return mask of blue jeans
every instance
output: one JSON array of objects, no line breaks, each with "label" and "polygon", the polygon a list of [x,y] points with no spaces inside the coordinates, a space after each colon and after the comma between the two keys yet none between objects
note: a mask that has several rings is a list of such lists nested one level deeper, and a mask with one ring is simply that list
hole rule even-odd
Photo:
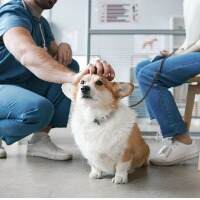
[{"label": "blue jeans", "polygon": [[[166,60],[161,74],[159,78],[155,83],[145,101],[150,115],[151,119],[156,119],[160,126],[162,133],[163,137],[172,137],[188,133],[186,126],[178,109],[174,99],[172,95],[168,89],[172,87],[178,86],[184,83],[189,79],[200,73],[200,52],[195,52],[187,54],[170,57]],[[136,76],[143,94],[147,91],[150,86],[157,71],[159,70],[162,59],[154,62],[147,60],[140,63],[138,65],[136,68]]]},{"label": "blue jeans", "polygon": [[[64,96],[61,89],[61,84],[56,84],[47,82],[39,79],[33,75],[28,81],[22,83],[14,84],[0,84],[0,138],[4,140],[8,145],[12,144],[17,141],[18,141],[34,132],[36,132],[48,126],[57,127],[66,127],[68,121],[68,117],[70,110],[71,100]],[[75,72],[79,72],[79,65],[74,59],[73,62],[67,67],[71,68]]]}]

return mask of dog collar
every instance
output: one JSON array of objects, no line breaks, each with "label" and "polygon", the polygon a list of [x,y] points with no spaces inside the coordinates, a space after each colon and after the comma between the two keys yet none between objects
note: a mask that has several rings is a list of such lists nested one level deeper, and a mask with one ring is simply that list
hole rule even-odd
[{"label": "dog collar", "polygon": [[94,123],[100,126],[101,124],[107,121],[113,116],[114,112],[113,110],[112,113],[111,111],[108,115],[104,115],[106,116],[99,118],[101,119],[95,118],[93,121]]}]

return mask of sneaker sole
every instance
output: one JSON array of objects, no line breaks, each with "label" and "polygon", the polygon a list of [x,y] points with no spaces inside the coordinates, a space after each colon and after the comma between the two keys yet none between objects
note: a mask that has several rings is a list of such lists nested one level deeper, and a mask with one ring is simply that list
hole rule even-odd
[{"label": "sneaker sole", "polygon": [[0,152],[0,159],[4,159],[7,158],[7,153],[3,151],[4,152]]},{"label": "sneaker sole", "polygon": [[192,159],[199,156],[199,152],[196,152],[196,153],[189,155],[179,159],[175,160],[174,161],[165,163],[161,162],[157,162],[153,161],[153,163],[150,159],[150,164],[153,165],[162,166],[166,166],[175,165],[181,162]]},{"label": "sneaker sole", "polygon": [[73,156],[71,155],[66,156],[68,157],[62,158],[56,158],[48,154],[44,154],[40,152],[37,152],[33,153],[27,152],[27,156],[30,157],[38,157],[47,159],[52,160],[65,161],[72,160]]},{"label": "sneaker sole", "polygon": [[7,158],[7,154],[5,153],[6,154],[1,154],[0,157],[0,159],[4,159]]}]

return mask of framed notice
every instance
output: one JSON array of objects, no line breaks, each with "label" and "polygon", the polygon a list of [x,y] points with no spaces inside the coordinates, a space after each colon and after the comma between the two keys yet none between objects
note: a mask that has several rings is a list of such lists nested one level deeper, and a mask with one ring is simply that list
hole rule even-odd
[{"label": "framed notice", "polygon": [[139,14],[139,10],[137,1],[135,0],[131,0],[133,1],[99,1],[98,5],[99,3],[98,9],[99,7],[98,17],[99,23],[120,23],[129,24],[134,23],[138,21]]},{"label": "framed notice", "polygon": [[182,16],[182,4],[183,0],[167,0],[169,1],[163,0],[91,0],[91,14],[92,30],[96,30],[100,29],[101,30],[125,29],[169,29],[170,25],[170,20],[171,16]]},{"label": "framed notice", "polygon": [[108,25],[113,26],[122,26],[127,27],[139,22],[139,5],[138,0],[100,0],[96,1],[92,1],[92,15],[95,16],[95,21],[96,25],[104,26]]}]

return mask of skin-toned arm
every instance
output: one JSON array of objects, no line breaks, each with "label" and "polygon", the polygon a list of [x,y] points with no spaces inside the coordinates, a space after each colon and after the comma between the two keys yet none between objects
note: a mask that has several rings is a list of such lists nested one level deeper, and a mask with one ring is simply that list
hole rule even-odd
[{"label": "skin-toned arm", "polygon": [[198,41],[189,46],[187,49],[182,48],[182,45],[175,53],[175,55],[179,55],[186,54],[192,52],[200,52],[200,40],[198,40]]},{"label": "skin-toned arm", "polygon": [[181,52],[181,50],[178,52],[176,53],[183,54],[192,52],[196,52],[200,51],[200,40],[199,40],[192,45],[186,49],[184,50],[183,48]]},{"label": "skin-toned arm", "polygon": [[183,45],[178,49],[174,52],[170,52],[166,50],[161,51],[160,54],[163,56],[168,56],[173,53],[173,55],[179,55],[186,54],[192,52],[200,52],[200,40],[198,40],[198,41],[189,46],[187,49],[185,49],[182,47]]},{"label": "skin-toned arm", "polygon": [[37,46],[33,40],[31,35],[29,31],[25,28],[17,27],[18,28],[13,28],[6,32],[3,37],[3,40],[7,49],[13,54],[18,61],[26,67],[34,74],[39,78],[46,81],[51,82],[58,83],[75,82],[77,78],[77,75],[63,65],[59,63],[50,56],[44,49]]}]

